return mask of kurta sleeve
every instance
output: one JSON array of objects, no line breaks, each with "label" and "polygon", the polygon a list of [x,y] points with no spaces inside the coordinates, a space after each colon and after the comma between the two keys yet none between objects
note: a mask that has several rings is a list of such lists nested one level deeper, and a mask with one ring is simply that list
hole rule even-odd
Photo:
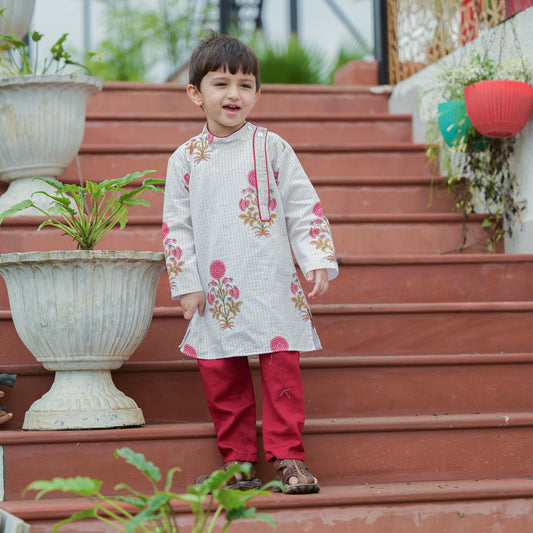
[{"label": "kurta sleeve", "polygon": [[280,194],[286,220],[290,243],[298,264],[305,276],[312,270],[327,268],[328,279],[334,279],[338,274],[338,268],[330,225],[323,212],[320,200],[314,188],[291,146],[277,135],[269,132],[269,138],[268,149],[272,151],[272,166]]},{"label": "kurta sleeve", "polygon": [[172,299],[176,300],[180,299],[180,295],[203,290],[198,272],[192,225],[189,197],[189,167],[184,148],[180,148],[170,157],[167,169],[163,213],[163,241],[166,260],[166,264]]}]

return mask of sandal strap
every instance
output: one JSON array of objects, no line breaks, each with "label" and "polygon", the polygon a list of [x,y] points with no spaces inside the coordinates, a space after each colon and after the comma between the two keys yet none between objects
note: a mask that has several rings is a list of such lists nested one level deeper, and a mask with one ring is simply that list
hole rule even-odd
[{"label": "sandal strap", "polygon": [[280,479],[283,484],[288,484],[289,479],[292,477],[297,477],[297,484],[315,484],[315,479],[303,461],[296,459],[284,459],[282,460],[277,460],[274,465],[276,470],[279,472]]},{"label": "sandal strap", "polygon": [[231,460],[224,463],[222,468],[225,472],[230,466],[237,465],[251,464],[250,474],[247,476],[242,472],[235,473],[233,477],[228,481],[228,485],[232,485],[239,482],[248,481],[255,479],[256,475],[256,471],[255,464],[251,462],[247,462],[236,460]]}]

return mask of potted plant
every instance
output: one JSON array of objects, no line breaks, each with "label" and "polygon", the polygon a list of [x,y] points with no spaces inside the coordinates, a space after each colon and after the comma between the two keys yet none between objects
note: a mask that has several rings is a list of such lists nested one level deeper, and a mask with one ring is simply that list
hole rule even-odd
[{"label": "potted plant", "polygon": [[474,128],[484,136],[497,138],[504,137],[513,137],[521,131],[528,121],[533,108],[533,87],[531,83],[531,73],[525,64],[515,62],[499,66],[494,68],[493,78],[476,82],[464,87],[465,108]]},{"label": "potted plant", "polygon": [[35,178],[37,182],[47,184],[54,192],[41,191],[34,193],[33,197],[45,195],[51,202],[45,210],[32,198],[23,201],[0,214],[0,225],[5,218],[26,209],[35,209],[45,217],[41,226],[54,226],[77,242],[78,250],[0,254],[0,272],[6,283],[14,325],[23,343],[46,369],[55,371],[55,379],[50,391],[33,403],[25,416],[23,429],[42,430],[117,427],[142,425],[144,421],[142,413],[134,401],[118,390],[113,383],[110,370],[119,368],[141,343],[151,322],[157,284],[165,266],[163,252],[148,252],[93,250],[97,243],[117,224],[123,229],[127,221],[128,209],[133,206],[148,206],[148,202],[140,197],[145,191],[159,191],[162,180],[145,178],[140,185],[131,183],[154,171],[145,171],[98,183],[88,182],[84,185],[66,185],[52,178]]},{"label": "potted plant", "polygon": [[[32,180],[33,176],[59,177],[76,156],[83,138],[85,127],[86,104],[89,97],[102,89],[102,82],[96,78],[67,71],[73,69],[84,70],[84,66],[74,60],[64,46],[67,34],[62,35],[51,48],[49,58],[45,58],[41,66],[37,63],[38,55],[31,62],[28,45],[17,37],[15,30],[5,15],[6,9],[0,9],[0,18],[10,29],[10,33],[0,35],[0,49],[9,52],[8,57],[0,56],[0,110],[0,178],[10,185],[0,199],[0,210],[4,210],[30,195],[34,190]],[[37,46],[43,35],[35,31],[29,33],[29,39]]]},{"label": "potted plant", "polygon": [[195,521],[191,533],[213,533],[218,517],[225,518],[225,523],[221,533],[228,532],[233,521],[240,519],[253,519],[267,522],[271,527],[276,528],[276,524],[269,515],[256,512],[255,508],[245,506],[256,496],[269,494],[268,489],[273,487],[282,488],[280,481],[271,481],[259,489],[237,490],[227,488],[226,483],[238,472],[249,474],[250,464],[233,465],[225,470],[216,470],[201,484],[190,486],[185,494],[172,493],[173,476],[180,468],[171,468],[166,475],[164,489],[159,489],[157,484],[162,478],[160,469],[151,462],[146,460],[143,454],[134,452],[128,448],[115,449],[114,457],[120,457],[139,470],[148,480],[153,490],[153,495],[147,495],[122,483],[115,486],[115,490],[124,490],[131,496],[104,496],[100,490],[102,482],[88,477],[57,478],[32,482],[24,491],[33,490],[38,491],[35,500],[50,492],[59,491],[76,495],[89,499],[93,507],[76,513],[54,526],[52,533],[56,533],[61,526],[83,519],[94,519],[122,532],[179,533],[179,528],[172,505],[172,500],[180,500],[189,502]]},{"label": "potted plant", "polygon": [[[504,234],[512,235],[513,226],[520,222],[520,215],[525,206],[518,196],[516,181],[510,162],[516,137],[489,138],[478,131],[474,126],[464,98],[467,88],[485,81],[503,78],[525,81],[531,77],[531,70],[526,60],[500,64],[485,55],[477,54],[468,54],[461,57],[459,61],[442,61],[437,78],[437,85],[431,92],[437,96],[438,110],[429,122],[426,150],[431,161],[438,161],[445,183],[455,196],[457,208],[466,216],[475,212],[489,213],[483,223],[488,233],[488,249],[493,251],[497,241],[501,240]],[[446,125],[443,119],[443,103],[455,99],[455,105],[463,110],[462,114],[457,113]]]}]

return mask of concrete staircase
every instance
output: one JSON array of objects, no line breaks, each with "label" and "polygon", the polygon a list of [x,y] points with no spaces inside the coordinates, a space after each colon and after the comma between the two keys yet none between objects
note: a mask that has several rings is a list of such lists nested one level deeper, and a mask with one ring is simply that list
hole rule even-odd
[{"label": "concrete staircase", "polygon": [[[387,114],[387,89],[366,87],[266,86],[251,119],[272,129],[292,143],[317,189],[332,224],[341,270],[329,293],[312,308],[325,350],[301,356],[307,403],[305,441],[309,464],[321,479],[320,495],[264,497],[253,503],[276,519],[279,532],[510,532],[533,531],[533,416],[529,391],[533,380],[533,257],[486,253],[481,215],[470,217],[466,225],[428,164],[423,146],[412,144],[410,117]],[[49,532],[54,523],[85,506],[85,502],[60,497],[37,502],[21,498],[21,492],[32,480],[83,475],[101,478],[109,493],[118,481],[138,486],[139,480],[131,468],[113,458],[113,450],[126,445],[144,454],[163,469],[181,466],[175,489],[183,492],[197,474],[215,470],[221,464],[195,363],[178,354],[177,345],[187,328],[179,307],[171,302],[165,274],[158,289],[153,325],[139,350],[113,377],[120,389],[137,401],[147,419],[146,427],[95,431],[21,432],[24,411],[51,386],[52,376],[41,368],[18,339],[11,320],[5,285],[0,281],[0,369],[19,374],[14,389],[7,391],[5,402],[16,416],[0,429],[4,467],[4,500],[1,507],[31,523],[33,533]],[[203,117],[188,101],[182,85],[106,83],[103,92],[89,101],[86,135],[78,160],[63,174],[64,181],[78,181],[79,168],[85,179],[102,179],[152,167],[163,177],[169,154],[203,126]],[[108,248],[161,250],[161,195],[154,195],[151,208],[134,212],[126,230],[112,232],[102,246]],[[27,217],[7,220],[0,230],[0,253],[72,247],[66,238],[46,229],[36,234],[37,219]],[[265,523],[235,523],[232,532],[271,531]],[[60,531],[107,531],[101,525],[77,523]],[[185,505],[176,505],[185,532],[192,519]],[[258,473],[265,481],[272,478],[272,466],[261,462]]]}]

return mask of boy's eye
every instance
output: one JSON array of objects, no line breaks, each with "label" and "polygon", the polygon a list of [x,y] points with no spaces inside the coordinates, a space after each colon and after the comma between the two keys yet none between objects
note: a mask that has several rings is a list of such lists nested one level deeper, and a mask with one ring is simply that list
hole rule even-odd
[{"label": "boy's eye", "polygon": [[252,88],[250,84],[246,83],[243,83],[242,86],[243,88],[250,89]]}]

